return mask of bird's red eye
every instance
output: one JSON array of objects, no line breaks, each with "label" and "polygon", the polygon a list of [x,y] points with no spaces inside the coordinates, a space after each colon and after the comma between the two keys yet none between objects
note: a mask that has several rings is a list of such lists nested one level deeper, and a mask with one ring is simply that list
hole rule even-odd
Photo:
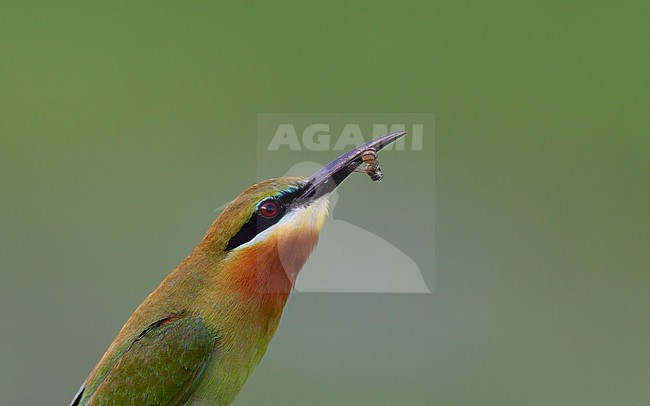
[{"label": "bird's red eye", "polygon": [[272,218],[276,216],[279,212],[279,206],[277,202],[273,200],[269,200],[264,202],[259,206],[259,211],[261,215],[267,218]]}]

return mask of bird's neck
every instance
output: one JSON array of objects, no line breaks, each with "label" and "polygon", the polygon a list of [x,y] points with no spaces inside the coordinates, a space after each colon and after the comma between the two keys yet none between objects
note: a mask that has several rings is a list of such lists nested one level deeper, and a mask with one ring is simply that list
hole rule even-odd
[{"label": "bird's neck", "polygon": [[226,267],[227,271],[219,274],[220,282],[239,295],[245,300],[257,304],[264,309],[272,313],[281,312],[292,289],[298,274],[318,241],[318,233],[304,235],[299,239],[286,239],[279,235],[271,235],[262,243],[249,246],[232,253],[226,260],[229,264]]}]

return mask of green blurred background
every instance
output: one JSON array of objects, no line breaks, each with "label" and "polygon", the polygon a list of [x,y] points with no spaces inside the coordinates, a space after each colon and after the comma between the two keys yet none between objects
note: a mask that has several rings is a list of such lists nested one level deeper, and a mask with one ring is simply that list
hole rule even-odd
[{"label": "green blurred background", "polygon": [[[155,1],[137,2],[3,1],[0,7],[0,309],[0,405],[66,405],[134,308],[193,247],[215,216],[216,208],[259,179],[255,164],[257,113],[435,113],[436,146],[425,143],[423,153],[385,155],[387,178],[379,185],[350,181],[342,188],[335,215],[385,238],[417,261],[433,294],[294,294],[268,353],[239,396],[236,405],[425,404],[456,405],[646,405],[650,403],[649,156],[650,57],[647,3],[639,2],[321,2],[238,3]],[[369,211],[354,194],[360,187],[383,204]],[[435,209],[435,252],[431,216]]]}]

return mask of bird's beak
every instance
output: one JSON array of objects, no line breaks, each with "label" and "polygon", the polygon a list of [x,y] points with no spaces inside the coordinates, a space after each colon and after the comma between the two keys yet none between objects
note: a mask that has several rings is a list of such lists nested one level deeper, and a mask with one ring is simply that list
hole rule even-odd
[{"label": "bird's beak", "polygon": [[362,162],[361,153],[369,149],[373,149],[378,152],[383,148],[406,134],[406,131],[398,131],[378,137],[362,145],[343,154],[322,168],[309,178],[301,194],[294,202],[296,205],[305,205],[331,192],[349,176]]}]

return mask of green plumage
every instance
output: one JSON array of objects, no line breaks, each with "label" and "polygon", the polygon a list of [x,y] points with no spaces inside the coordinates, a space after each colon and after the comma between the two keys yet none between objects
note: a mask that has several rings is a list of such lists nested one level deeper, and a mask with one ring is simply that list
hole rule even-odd
[{"label": "green plumage", "polygon": [[147,328],[132,342],[124,344],[122,351],[117,351],[118,355],[104,365],[87,385],[84,395],[81,399],[80,405],[90,401],[97,404],[112,404],[157,405],[161,404],[180,405],[186,402],[203,371],[210,357],[218,356],[218,352],[213,352],[217,344],[216,334],[205,326],[199,317],[180,316],[172,315],[153,324]]},{"label": "green plumage", "polygon": [[128,320],[73,400],[72,405],[228,405],[232,403],[253,370],[262,358],[277,328],[285,305],[299,271],[315,247],[327,215],[328,195],[336,186],[362,164],[362,151],[377,151],[406,133],[396,132],[379,137],[342,155],[318,171],[309,179],[288,177],[265,180],[248,188],[227,205],[189,256],[149,295]]},{"label": "green plumage", "polygon": [[[278,255],[275,233],[261,243],[248,248],[225,250],[227,243],[249,219],[261,200],[295,189],[303,180],[298,177],[263,182],[248,189],[227,207],[209,229],[206,236],[195,249],[145,300],[131,316],[88,378],[71,404],[80,406],[115,405],[227,405],[231,403],[263,355],[276,329],[291,286]],[[286,237],[296,240],[294,246],[305,244],[304,233],[285,233]],[[302,265],[311,248],[298,251],[305,257],[297,259]],[[257,283],[272,283],[259,289]]]}]

